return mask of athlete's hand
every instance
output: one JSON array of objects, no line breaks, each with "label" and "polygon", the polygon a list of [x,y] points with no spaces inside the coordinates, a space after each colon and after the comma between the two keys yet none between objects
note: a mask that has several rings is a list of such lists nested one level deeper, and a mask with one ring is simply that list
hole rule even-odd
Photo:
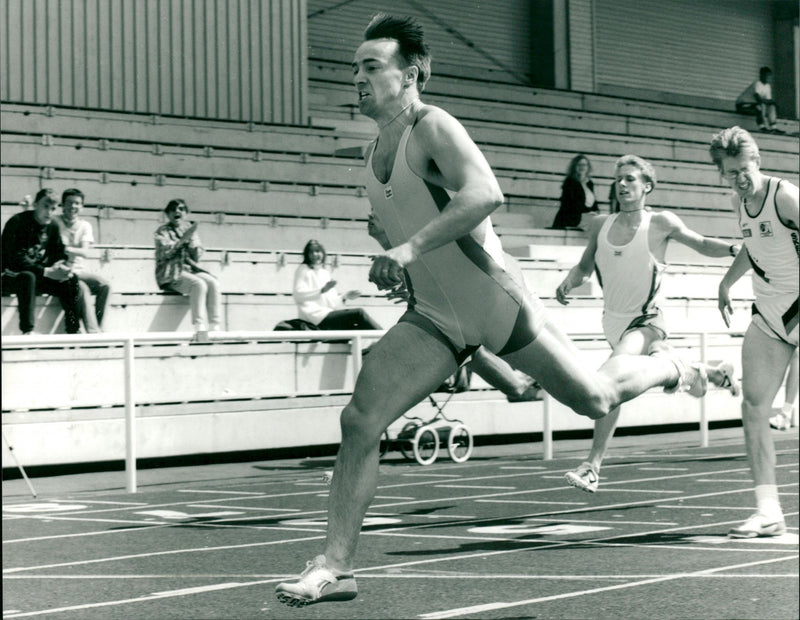
[{"label": "athlete's hand", "polygon": [[383,290],[393,288],[403,281],[403,270],[406,265],[414,261],[416,257],[410,244],[405,243],[387,251],[385,254],[374,257],[373,262],[369,275],[369,280],[377,285],[379,289]]},{"label": "athlete's hand", "polygon": [[557,301],[563,305],[568,305],[569,301],[567,300],[567,296],[571,288],[565,279],[557,288],[556,291],[556,295]]},{"label": "athlete's hand", "polygon": [[410,295],[406,287],[405,282],[402,282],[388,292],[386,295],[387,300],[392,300],[394,304],[407,303],[410,299]]},{"label": "athlete's hand", "polygon": [[733,312],[732,304],[729,292],[729,288],[720,282],[718,294],[718,308],[725,323],[726,327],[730,327],[730,317]]}]

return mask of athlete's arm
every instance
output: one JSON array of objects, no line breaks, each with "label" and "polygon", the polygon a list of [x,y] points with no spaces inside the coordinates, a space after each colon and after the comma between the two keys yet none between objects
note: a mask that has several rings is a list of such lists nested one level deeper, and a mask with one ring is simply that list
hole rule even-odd
[{"label": "athlete's arm", "polygon": [[657,214],[668,231],[667,240],[673,240],[686,246],[705,256],[719,257],[726,256],[736,256],[740,250],[739,246],[719,239],[704,236],[687,227],[681,219],[673,213],[667,212],[661,212]]},{"label": "athlete's arm", "polygon": [[556,297],[559,303],[563,305],[568,305],[567,296],[572,289],[586,282],[591,276],[595,267],[595,257],[597,249],[597,241],[599,233],[603,223],[608,216],[602,215],[596,217],[590,225],[589,236],[589,241],[584,251],[580,260],[571,270],[556,290]]},{"label": "athlete's arm", "polygon": [[746,273],[751,269],[751,263],[746,246],[742,246],[741,252],[739,252],[720,283],[718,293],[718,308],[726,325],[730,327],[730,316],[733,312],[732,304],[729,291],[732,286]]},{"label": "athlete's arm", "polygon": [[468,234],[503,203],[503,194],[487,161],[461,124],[454,117],[435,107],[419,121],[411,136],[429,164],[429,170],[425,176],[436,179],[437,184],[454,192],[443,211],[412,236],[408,241],[389,250],[383,256],[377,257],[370,272],[370,279],[383,289],[398,283],[402,269],[422,255]]},{"label": "athlete's arm", "polygon": [[798,187],[785,181],[780,184],[775,197],[777,214],[783,224],[795,230],[800,229],[800,221],[799,208],[800,200]]}]

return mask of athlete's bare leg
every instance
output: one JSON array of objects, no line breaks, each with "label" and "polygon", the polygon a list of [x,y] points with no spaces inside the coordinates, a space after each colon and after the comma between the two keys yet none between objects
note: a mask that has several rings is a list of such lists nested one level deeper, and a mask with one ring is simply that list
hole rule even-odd
[{"label": "athlete's bare leg", "polygon": [[363,518],[374,496],[377,486],[380,436],[388,425],[435,390],[457,367],[453,354],[444,344],[420,328],[410,323],[398,323],[377,343],[372,347],[358,378],[352,398],[341,414],[342,441],[336,460],[328,504],[328,524],[325,554],[328,566],[341,571],[351,571]]},{"label": "athlete's bare leg", "polygon": [[532,378],[513,368],[501,358],[488,352],[484,347],[479,347],[473,355],[471,365],[473,371],[486,381],[490,385],[512,399],[522,398],[535,382]]},{"label": "athlete's bare leg", "polygon": [[596,419],[606,415],[614,408],[656,386],[673,387],[679,380],[679,371],[674,363],[663,356],[621,355],[610,358],[597,372],[589,368],[580,360],[580,354],[576,346],[559,328],[549,322],[535,340],[526,347],[503,357],[510,365],[534,377],[549,394],[581,415]]},{"label": "athlete's bare leg", "polygon": [[[587,460],[592,466],[595,472],[599,473],[605,454],[618,422],[620,414],[620,407],[615,407],[608,415],[595,421],[591,450]],[[655,329],[646,326],[641,328],[628,331],[623,335],[612,353],[611,357],[623,355],[646,355],[652,343],[663,338],[662,333]]]},{"label": "athlete's bare leg", "polygon": [[743,390],[742,416],[748,460],[756,487],[776,484],[775,473],[776,462],[774,444],[768,421],[771,414],[772,404],[780,388],[794,349],[791,345],[770,337],[752,322],[745,335],[742,348]]}]

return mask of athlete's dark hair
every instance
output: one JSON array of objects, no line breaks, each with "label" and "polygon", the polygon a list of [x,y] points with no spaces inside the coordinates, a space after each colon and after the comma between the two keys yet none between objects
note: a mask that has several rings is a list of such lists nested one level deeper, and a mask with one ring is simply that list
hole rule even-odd
[{"label": "athlete's dark hair", "polygon": [[310,267],[312,266],[311,257],[311,252],[314,250],[321,250],[323,255],[322,262],[324,265],[327,255],[327,254],[324,248],[320,242],[314,239],[308,241],[304,248],[303,253],[303,264],[304,264]]},{"label": "athlete's dark hair", "polygon": [[767,76],[771,76],[773,73],[771,69],[767,66],[764,66],[760,68],[759,72],[760,80],[764,83]]},{"label": "athlete's dark hair", "polygon": [[74,196],[80,197],[82,201],[85,201],[85,196],[82,191],[76,188],[71,188],[64,190],[62,194],[61,199],[62,204],[66,202],[67,198]]},{"label": "athlete's dark hair", "polygon": [[164,210],[166,214],[167,213],[178,210],[179,207],[184,206],[188,211],[188,206],[185,200],[178,198],[170,200]]},{"label": "athlete's dark hair", "polygon": [[417,82],[418,90],[422,92],[431,73],[431,54],[424,40],[424,34],[422,26],[414,19],[410,17],[397,17],[383,13],[378,13],[372,18],[365,31],[364,36],[364,41],[386,38],[398,41],[400,55],[407,66],[414,66],[418,67]]}]

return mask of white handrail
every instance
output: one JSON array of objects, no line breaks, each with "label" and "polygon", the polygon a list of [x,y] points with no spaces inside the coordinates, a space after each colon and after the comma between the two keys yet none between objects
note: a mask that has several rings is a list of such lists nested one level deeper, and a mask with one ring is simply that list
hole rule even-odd
[{"label": "white handrail", "polygon": [[[126,490],[130,493],[135,493],[137,488],[136,475],[135,357],[134,352],[136,345],[160,343],[185,343],[194,341],[196,335],[192,332],[139,332],[135,333],[68,334],[7,336],[2,339],[2,349],[32,348],[45,346],[124,345],[125,418],[126,444]],[[311,330],[307,331],[247,331],[209,332],[207,342],[238,340],[281,341],[316,341],[349,340],[353,364],[353,377],[355,381],[361,366],[361,351],[363,339],[372,340],[382,337],[386,331],[376,330]],[[553,459],[552,425],[550,396],[545,393],[543,409],[543,459],[548,460]],[[708,335],[723,335],[741,338],[742,332],[716,331],[698,331],[694,332],[676,332],[670,335],[677,337],[700,337],[700,358],[703,363],[707,360]],[[703,397],[700,404],[700,425],[701,447],[708,447],[708,424],[706,404]],[[604,340],[604,335],[583,333],[570,336],[585,339]]]}]

